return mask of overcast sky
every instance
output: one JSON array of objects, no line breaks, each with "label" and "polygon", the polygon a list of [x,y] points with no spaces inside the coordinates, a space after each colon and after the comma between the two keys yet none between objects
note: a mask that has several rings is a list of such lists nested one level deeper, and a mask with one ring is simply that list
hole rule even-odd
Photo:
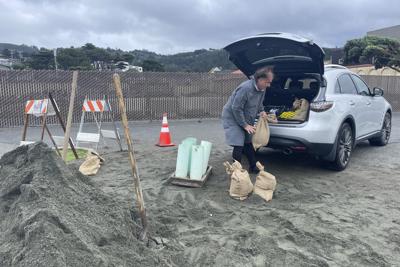
[{"label": "overcast sky", "polygon": [[266,32],[289,32],[309,37],[321,46],[328,47],[343,46],[347,40],[364,36],[367,31],[400,24],[400,0],[394,0],[286,0],[159,0],[108,0],[0,0],[0,42],[33,45],[50,48],[58,47],[81,46],[89,42],[101,47],[119,48],[126,50],[145,49],[163,54],[170,54],[204,48],[221,48],[233,41],[249,35]]}]

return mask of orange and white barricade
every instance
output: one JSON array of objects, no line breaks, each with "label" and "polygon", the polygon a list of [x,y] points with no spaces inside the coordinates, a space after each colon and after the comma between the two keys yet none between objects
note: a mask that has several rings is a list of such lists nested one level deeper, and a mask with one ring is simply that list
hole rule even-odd
[{"label": "orange and white barricade", "polygon": [[24,110],[24,125],[22,139],[20,142],[20,145],[25,145],[30,144],[36,142],[34,141],[27,141],[26,138],[27,129],[29,125],[29,121],[30,115],[32,115],[36,117],[41,117],[42,122],[42,126],[41,141],[43,141],[44,137],[44,131],[46,130],[49,134],[49,135],[52,140],[53,141],[52,137],[46,125],[46,120],[47,116],[51,116],[56,114],[52,105],[49,105],[49,99],[40,99],[36,100],[32,99],[26,102]]},{"label": "orange and white barricade", "polygon": [[55,115],[55,113],[54,109],[51,104],[49,107],[49,99],[42,99],[38,100],[29,100],[26,102],[25,109],[25,114],[27,114],[37,116],[48,116]]},{"label": "orange and white barricade", "polygon": [[[103,100],[98,99],[94,100],[89,99],[86,97],[83,103],[82,108],[82,113],[81,120],[77,136],[76,138],[77,144],[82,143],[94,143],[97,150],[100,139],[101,139],[105,145],[105,141],[104,138],[108,138],[116,140],[119,146],[121,151],[122,151],[121,139],[117,128],[112,115],[111,116],[114,128],[113,130],[106,130],[102,129],[102,121],[104,112],[112,112],[111,106],[106,96],[105,96]],[[92,115],[97,127],[97,133],[89,132],[83,132],[84,121],[86,112],[90,112]],[[96,114],[100,114],[98,120]]]},{"label": "orange and white barricade", "polygon": [[[61,155],[58,149],[59,144],[64,141],[64,136],[56,136],[52,135],[49,129],[46,124],[47,117],[57,115],[60,123],[65,133],[65,130],[60,113],[59,109],[55,100],[49,92],[48,97],[50,98],[40,99],[32,99],[27,101],[24,108],[24,126],[23,130],[22,139],[20,142],[20,145],[25,145],[30,144],[36,141],[26,141],[27,130],[29,126],[29,122],[30,116],[41,117],[42,125],[41,138],[42,142],[44,138],[44,132],[46,131],[58,154]],[[76,158],[79,158],[75,150],[73,141],[70,137],[69,142],[72,149]]]}]

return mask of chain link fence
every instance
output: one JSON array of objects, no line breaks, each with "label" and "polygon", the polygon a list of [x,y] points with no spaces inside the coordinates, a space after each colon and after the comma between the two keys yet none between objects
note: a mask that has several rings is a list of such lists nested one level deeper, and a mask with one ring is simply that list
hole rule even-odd
[{"label": "chain link fence", "polygon": [[[247,78],[243,76],[231,74],[187,73],[120,73],[123,93],[125,98],[128,120],[161,120],[163,112],[167,112],[169,119],[219,118],[223,107],[234,88]],[[68,110],[72,79],[72,71],[0,71],[0,127],[22,126],[24,122],[24,108],[27,100],[47,98],[49,92],[51,92],[59,107],[65,122]],[[111,121],[111,115],[116,120],[120,120],[118,106],[112,79],[113,72],[80,71],[78,78],[78,87],[75,100],[73,123],[80,122],[83,102],[86,96],[90,99],[103,99],[106,94],[109,99],[114,112],[110,113],[104,112],[103,121]],[[400,77],[392,76],[362,76],[371,87],[379,87],[384,90],[386,99],[391,103],[395,111],[400,111]],[[30,121],[30,125],[40,125],[40,120],[36,118]],[[54,116],[48,118],[48,123],[59,123]],[[94,119],[90,116],[86,116],[88,123]]]},{"label": "chain link fence", "polygon": [[[221,115],[222,108],[234,88],[247,78],[241,75],[197,73],[120,73],[122,88],[124,96],[128,120],[161,120],[163,112],[167,112],[170,119],[217,118]],[[27,100],[47,98],[49,92],[51,92],[59,107],[65,122],[68,110],[72,80],[72,71],[0,71],[0,110],[1,116],[0,127],[21,126],[24,122],[24,108]],[[111,113],[115,120],[120,120],[118,106],[112,79],[113,72],[80,71],[78,75],[78,86],[75,99],[73,121],[75,123],[79,122],[82,114],[82,105],[85,98],[92,99],[102,99],[107,96],[113,109],[112,113],[104,112],[103,121],[111,121]],[[40,125],[40,120],[36,118],[30,121],[30,125]],[[48,117],[47,121],[49,124],[58,122],[55,117]],[[85,122],[93,121],[93,116],[86,116]]]}]

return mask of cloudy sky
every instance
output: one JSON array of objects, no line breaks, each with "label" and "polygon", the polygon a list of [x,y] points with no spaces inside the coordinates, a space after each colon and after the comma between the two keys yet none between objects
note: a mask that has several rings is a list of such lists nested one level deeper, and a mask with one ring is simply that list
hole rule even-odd
[{"label": "cloudy sky", "polygon": [[157,0],[32,0],[0,0],[0,42],[34,45],[46,48],[80,46],[89,42],[101,47],[120,48],[124,50],[145,49],[163,54],[170,54],[204,48],[221,48],[235,40],[249,35],[266,32],[291,32],[308,37],[324,47],[343,46],[347,40],[364,36],[367,31],[400,24],[400,1],[396,0],[251,0]]}]

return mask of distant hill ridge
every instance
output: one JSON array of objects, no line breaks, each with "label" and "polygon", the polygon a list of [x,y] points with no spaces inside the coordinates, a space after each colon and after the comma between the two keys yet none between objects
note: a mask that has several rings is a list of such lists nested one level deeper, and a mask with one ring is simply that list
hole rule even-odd
[{"label": "distant hill ridge", "polygon": [[[186,52],[169,55],[164,55],[145,50],[138,50],[124,51],[119,49],[103,48],[96,47],[90,43],[94,48],[102,50],[110,54],[122,54],[126,53],[131,54],[133,57],[129,64],[141,66],[144,61],[155,61],[161,63],[165,71],[170,72],[207,72],[216,67],[220,67],[224,70],[233,70],[237,68],[229,61],[227,52],[221,49],[201,49],[190,52]],[[0,43],[0,54],[5,49],[24,52],[23,53],[28,56],[39,53],[39,48],[35,46],[19,45],[8,43]],[[343,49],[333,48],[324,48],[326,55],[326,59],[329,59],[333,51],[343,53]],[[75,49],[81,49],[79,46]]]}]

